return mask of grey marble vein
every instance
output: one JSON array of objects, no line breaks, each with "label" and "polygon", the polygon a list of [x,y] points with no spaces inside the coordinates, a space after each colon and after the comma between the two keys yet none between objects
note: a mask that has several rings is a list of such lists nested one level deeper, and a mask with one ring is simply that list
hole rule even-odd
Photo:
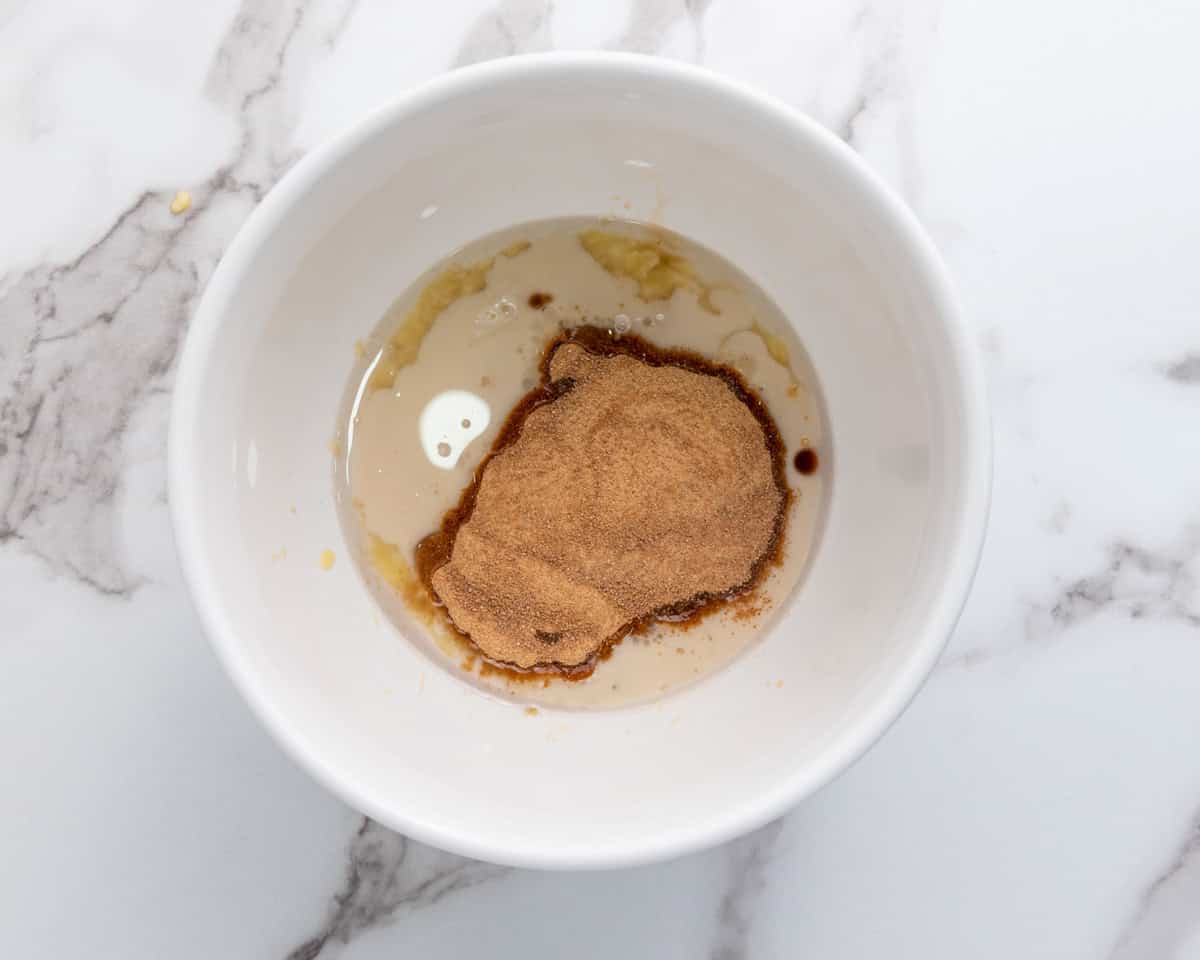
[{"label": "grey marble vein", "polygon": [[1046,522],[1046,528],[1050,533],[1058,535],[1065,534],[1070,525],[1072,517],[1072,511],[1070,503],[1065,500],[1060,500],[1051,511]]},{"label": "grey marble vein", "polygon": [[[860,125],[889,91],[887,68],[893,52],[885,46],[874,52],[861,67],[855,91],[849,101],[843,104],[841,110],[830,112],[819,109],[814,101],[808,112],[821,119],[832,132],[850,146],[859,149]],[[847,28],[846,56],[851,55],[857,44],[873,46],[869,39],[873,15],[871,4],[862,1],[848,17]]]},{"label": "grey marble vein", "polygon": [[496,7],[480,16],[469,28],[453,62],[456,67],[522,53],[536,52],[550,49],[549,25],[553,5],[547,0],[503,0]]},{"label": "grey marble vein", "polygon": [[704,51],[703,18],[712,0],[635,0],[631,7],[623,30],[610,45],[612,49],[649,54],[657,53],[663,48],[666,35],[671,28],[681,21],[688,23],[692,32],[693,44],[691,59],[698,62],[702,61]]},{"label": "grey marble vein", "polygon": [[[546,50],[551,48],[551,24],[555,11],[552,0],[503,0],[483,14],[469,27],[453,63],[460,66],[511,55]],[[691,24],[693,39],[693,60],[703,60],[704,41],[702,18],[713,0],[634,0],[621,33],[605,46],[609,49],[652,54],[661,50],[667,32],[681,20]]]},{"label": "grey marble vein", "polygon": [[121,465],[121,441],[132,412],[147,387],[159,381],[170,368],[200,277],[193,255],[183,247],[188,222],[166,223],[167,196],[145,193],[129,206],[109,231],[71,263],[33,269],[15,282],[0,301],[0,324],[5,342],[0,364],[4,385],[0,408],[0,542],[16,541],[52,565],[105,594],[124,595],[136,588],[140,578],[122,568],[113,517]]},{"label": "grey marble vein", "polygon": [[1029,603],[1024,618],[1023,643],[972,650],[944,658],[938,669],[975,666],[1021,648],[1050,643],[1067,631],[1101,613],[1116,611],[1133,620],[1151,619],[1178,623],[1200,630],[1200,592],[1194,567],[1200,555],[1200,524],[1185,525],[1175,544],[1156,549],[1124,539],[1109,543],[1102,561],[1096,568],[1073,578],[1059,581],[1054,591],[1046,598]]},{"label": "grey marble vein", "polygon": [[1185,385],[1200,385],[1200,352],[1191,352],[1165,367],[1164,374],[1167,379],[1175,383]]},{"label": "grey marble vein", "polygon": [[449,895],[509,873],[509,868],[473,861],[420,844],[364,818],[350,845],[346,878],[341,889],[334,895],[328,918],[317,933],[290,951],[285,960],[314,960],[346,945],[367,930],[386,923],[400,913],[429,906]]},{"label": "grey marble vein", "polygon": [[857,146],[859,124],[868,114],[879,93],[878,88],[869,94],[865,89],[856,96],[846,109],[842,118],[834,123],[832,130],[838,137],[851,146]]},{"label": "grey marble vein", "polygon": [[1174,855],[1162,871],[1147,885],[1130,920],[1120,934],[1109,960],[1140,960],[1144,958],[1182,956],[1179,950],[1195,936],[1200,927],[1200,808],[1194,815]]},{"label": "grey marble vein", "polygon": [[766,871],[774,851],[776,842],[783,825],[783,820],[777,820],[756,831],[726,845],[724,852],[728,859],[728,877],[725,890],[718,908],[717,925],[711,955],[712,960],[742,960],[748,956],[748,945],[757,898],[766,884]]},{"label": "grey marble vein", "polygon": [[1200,605],[1192,563],[1200,552],[1200,528],[1190,527],[1185,529],[1178,543],[1169,549],[1153,549],[1123,540],[1112,543],[1108,548],[1105,562],[1096,570],[1064,583],[1050,600],[1033,605],[1026,620],[1026,638],[1036,641],[1069,628],[1101,611],[1116,607],[1133,619],[1152,618],[1175,620],[1200,629]]},{"label": "grey marble vein", "polygon": [[707,36],[705,24],[705,16],[715,0],[685,0],[685,7],[691,24],[694,48],[694,61],[703,64],[707,53]]},{"label": "grey marble vein", "polygon": [[200,185],[191,187],[195,203],[186,215],[175,217],[167,211],[172,191],[148,191],[135,198],[108,230],[68,263],[42,265],[8,281],[0,301],[0,544],[16,542],[58,571],[104,594],[127,596],[143,581],[123,560],[115,508],[123,465],[122,442],[132,414],[146,397],[167,384],[195,299],[230,237],[260,197],[291,162],[277,100],[284,65],[303,21],[303,5],[293,0],[246,0],[236,15],[216,54],[205,91],[236,114],[240,133],[233,156]]},{"label": "grey marble vein", "polygon": [[357,12],[360,4],[360,0],[345,0],[339,13],[332,27],[327,30],[321,41],[327,50],[332,50],[337,44]]},{"label": "grey marble vein", "polygon": [[922,170],[916,139],[917,124],[915,91],[921,72],[926,68],[938,35],[937,27],[941,12],[941,0],[903,4],[880,4],[867,1],[860,4],[848,21],[847,51],[863,50],[855,94],[833,113],[810,104],[810,113],[823,118],[832,131],[859,153],[870,153],[878,129],[884,129],[895,150],[889,175],[911,207],[918,210],[923,189]]}]

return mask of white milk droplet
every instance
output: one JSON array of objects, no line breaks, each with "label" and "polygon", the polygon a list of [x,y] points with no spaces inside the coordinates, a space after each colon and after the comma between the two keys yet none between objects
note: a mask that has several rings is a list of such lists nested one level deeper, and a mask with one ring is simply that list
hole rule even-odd
[{"label": "white milk droplet", "polygon": [[[487,430],[491,415],[490,407],[482,397],[464,390],[448,390],[436,395],[425,405],[418,419],[418,430],[421,447],[430,463],[439,468],[449,470],[456,466],[467,447]],[[456,439],[452,445],[447,439],[452,436]]]}]

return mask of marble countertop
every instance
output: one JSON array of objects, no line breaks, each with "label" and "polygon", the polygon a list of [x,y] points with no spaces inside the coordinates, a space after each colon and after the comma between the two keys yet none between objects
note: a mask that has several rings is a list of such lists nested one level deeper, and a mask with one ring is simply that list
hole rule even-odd
[{"label": "marble countertop", "polygon": [[[0,931],[6,957],[221,958],[529,957],[766,958],[1200,958],[1200,949],[1200,164],[1199,5],[1189,0],[862,0],[446,0],[430,5],[342,0],[108,0],[0,1],[0,561]],[[762,86],[835,129],[903,194],[943,250],[985,353],[994,410],[996,461],[993,519],[975,590],[941,664],[912,707],[862,762],[781,821],[735,843],[665,865],[599,874],[542,874],[477,864],[406,841],[348,809],[290,764],[250,715],[210,654],[179,578],[167,516],[163,449],[174,365],[190,314],[222,250],[265,191],[300,154],[397,90],[454,66],[525,50],[619,47],[698,62]],[[179,189],[194,197],[187,217],[168,211]]]}]

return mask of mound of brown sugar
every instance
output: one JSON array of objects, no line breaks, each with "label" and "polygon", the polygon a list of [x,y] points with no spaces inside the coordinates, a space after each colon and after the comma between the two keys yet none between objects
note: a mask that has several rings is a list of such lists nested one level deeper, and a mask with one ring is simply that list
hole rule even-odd
[{"label": "mound of brown sugar", "polygon": [[752,588],[780,545],[789,499],[778,432],[765,408],[734,372],[691,354],[661,350],[636,337],[613,338],[605,331],[587,326],[550,342],[542,362],[542,384],[514,409],[472,484],[439,530],[418,545],[418,570],[457,628],[490,660],[516,669],[586,673],[605,649],[635,627],[654,619],[681,619]]}]

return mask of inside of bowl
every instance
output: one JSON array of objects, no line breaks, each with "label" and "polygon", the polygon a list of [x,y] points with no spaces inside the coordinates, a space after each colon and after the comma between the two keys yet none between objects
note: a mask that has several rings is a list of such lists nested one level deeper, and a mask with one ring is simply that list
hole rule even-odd
[{"label": "inside of bowl", "polygon": [[[678,74],[579,68],[550,75],[534,69],[448,82],[389,111],[303,165],[266,204],[230,254],[206,300],[182,387],[194,397],[176,426],[191,478],[178,508],[197,518],[192,562],[219,650],[259,712],[308,767],[369,813],[434,843],[493,859],[546,864],[626,862],[683,850],[754,826],[852,760],[905,701],[936,656],[957,607],[946,583],[964,574],[963,527],[971,485],[970,433],[957,348],[946,334],[948,303],[897,212],[829,142],[737,91]],[[745,271],[782,307],[812,358],[826,403],[834,457],[828,518],[808,576],[762,643],[712,678],[657,703],[612,712],[528,714],[436,666],[381,613],[346,555],[333,498],[329,444],[354,348],[400,291],[437,261],[480,236],[523,221],[570,215],[623,216],[660,223],[713,249]],[[317,560],[327,548],[342,556],[328,572]]]}]

